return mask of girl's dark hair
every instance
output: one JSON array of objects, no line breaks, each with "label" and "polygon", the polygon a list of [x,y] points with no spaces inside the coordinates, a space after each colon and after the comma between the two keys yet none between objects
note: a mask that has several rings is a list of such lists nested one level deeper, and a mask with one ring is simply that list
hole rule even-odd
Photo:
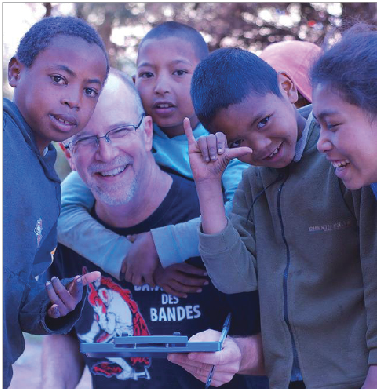
[{"label": "girl's dark hair", "polygon": [[49,17],[41,20],[34,24],[24,36],[21,40],[18,47],[16,55],[19,61],[29,68],[31,67],[35,59],[39,53],[49,47],[53,38],[59,35],[78,37],[83,39],[87,42],[97,44],[103,52],[105,56],[107,64],[107,75],[109,71],[109,62],[105,47],[103,42],[96,30],[83,20],[75,17]]},{"label": "girl's dark hair", "polygon": [[344,33],[341,40],[325,51],[323,55],[316,61],[311,71],[311,80],[314,87],[319,83],[328,84],[338,90],[342,98],[350,104],[358,106],[370,114],[373,119],[377,116],[377,28],[363,23],[358,23]]}]

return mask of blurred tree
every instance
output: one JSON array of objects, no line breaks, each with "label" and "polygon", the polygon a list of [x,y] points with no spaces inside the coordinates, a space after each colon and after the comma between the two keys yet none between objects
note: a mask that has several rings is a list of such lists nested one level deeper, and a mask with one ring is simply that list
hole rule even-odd
[{"label": "blurred tree", "polygon": [[360,3],[344,3],[342,10],[342,17],[346,24],[355,20],[365,21],[371,24],[377,24],[377,3]]},{"label": "blurred tree", "polygon": [[[113,64],[117,62],[118,54],[124,53],[125,47],[131,48],[135,57],[137,43],[145,33],[156,25],[167,20],[175,20],[190,25],[200,31],[204,36],[211,50],[226,46],[235,45],[248,49],[259,51],[271,43],[287,39],[307,40],[319,44],[332,26],[341,26],[343,18],[349,18],[359,14],[361,19],[370,22],[376,22],[376,3],[201,3],[197,3],[76,3],[76,15],[96,25],[104,40],[109,51]],[[123,40],[118,37],[115,42],[111,37],[114,29],[123,30],[128,35],[123,35]]]},{"label": "blurred tree", "polygon": [[[23,7],[29,7],[37,18],[62,15],[76,16],[85,20],[96,28],[104,41],[109,54],[111,65],[131,75],[135,74],[135,63],[137,55],[137,46],[145,34],[153,27],[165,21],[172,20],[188,24],[202,33],[211,51],[221,47],[238,46],[258,53],[271,43],[289,39],[304,40],[321,45],[327,33],[335,28],[347,27],[355,19],[377,24],[377,3],[232,3],[207,3],[203,2],[179,3],[81,3],[77,3],[25,3]],[[6,40],[3,42],[3,92],[6,97],[11,97],[11,91],[7,87],[6,66],[9,59]],[[67,171],[66,163],[59,171],[60,177],[64,177]],[[3,6],[3,18],[14,18],[14,14],[5,15]],[[59,165],[65,161],[59,150],[60,160]],[[31,26],[35,21],[29,20]]]}]

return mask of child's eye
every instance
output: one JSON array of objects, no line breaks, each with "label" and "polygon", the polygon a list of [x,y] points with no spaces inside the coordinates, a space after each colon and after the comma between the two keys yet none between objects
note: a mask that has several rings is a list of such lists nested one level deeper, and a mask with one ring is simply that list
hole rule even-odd
[{"label": "child's eye", "polygon": [[259,129],[265,127],[269,121],[271,117],[271,114],[270,116],[266,116],[265,118],[258,122],[257,126]]},{"label": "child's eye", "polygon": [[99,93],[95,89],[88,87],[84,88],[84,90],[85,94],[89,96],[89,97],[93,97],[93,98],[97,97]]},{"label": "child's eye", "polygon": [[173,73],[173,75],[182,76],[185,74],[189,73],[188,72],[187,70],[177,69],[179,70],[175,70]]},{"label": "child's eye", "polygon": [[235,148],[240,147],[243,141],[242,139],[238,139],[240,140],[231,141],[233,142],[228,142],[228,147],[231,149]]},{"label": "child's eye", "polygon": [[67,81],[63,76],[59,75],[50,75],[51,80],[55,83],[57,84],[64,85],[62,84],[66,85],[67,83]]},{"label": "child's eye", "polygon": [[327,126],[328,130],[331,131],[336,131],[339,125],[340,124],[334,124],[328,123]]},{"label": "child's eye", "polygon": [[152,72],[142,72],[138,74],[138,77],[141,78],[150,78],[154,75],[153,74]]}]

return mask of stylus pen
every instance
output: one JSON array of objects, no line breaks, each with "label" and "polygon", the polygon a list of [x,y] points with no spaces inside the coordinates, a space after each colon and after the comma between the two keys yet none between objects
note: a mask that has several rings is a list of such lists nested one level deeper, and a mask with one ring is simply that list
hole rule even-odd
[{"label": "stylus pen", "polygon": [[[230,326],[231,314],[230,312],[227,316],[222,328],[222,332],[219,341],[220,345],[220,349],[222,349],[222,345],[228,333]],[[212,379],[215,369],[215,365],[213,365],[211,369],[207,378],[205,389],[207,389],[210,387]]]}]

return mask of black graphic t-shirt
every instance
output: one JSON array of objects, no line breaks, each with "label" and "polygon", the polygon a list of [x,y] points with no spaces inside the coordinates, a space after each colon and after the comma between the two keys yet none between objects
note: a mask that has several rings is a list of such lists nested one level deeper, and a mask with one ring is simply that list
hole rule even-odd
[{"label": "black graphic t-shirt", "polygon": [[[209,328],[220,331],[227,314],[232,311],[231,333],[239,335],[247,335],[259,332],[259,313],[258,298],[255,292],[237,294],[228,296],[220,292],[211,284],[204,286],[202,292],[189,294],[187,298],[180,298],[167,294],[159,287],[152,288],[148,285],[136,286],[127,282],[120,282],[83,257],[63,245],[59,245],[55,261],[50,268],[50,276],[67,277],[98,270],[102,273],[101,281],[89,285],[88,295],[81,318],[75,326],[76,335],[81,342],[90,342],[105,343],[110,342],[116,337],[131,335],[171,335],[176,332],[189,336]],[[164,358],[149,358],[143,357],[125,358],[119,357],[91,358],[84,355],[85,361],[92,375],[93,388],[120,389],[203,389],[203,384],[177,365],[170,363]],[[194,183],[178,176],[172,175],[173,183],[166,197],[157,210],[146,220],[134,227],[119,229],[104,225],[122,236],[149,231],[150,229],[189,220],[199,215],[199,206]],[[229,389],[246,389],[247,385],[244,376],[237,376],[229,383],[222,387]],[[203,261],[199,257],[188,260],[190,264],[204,269]]]}]

